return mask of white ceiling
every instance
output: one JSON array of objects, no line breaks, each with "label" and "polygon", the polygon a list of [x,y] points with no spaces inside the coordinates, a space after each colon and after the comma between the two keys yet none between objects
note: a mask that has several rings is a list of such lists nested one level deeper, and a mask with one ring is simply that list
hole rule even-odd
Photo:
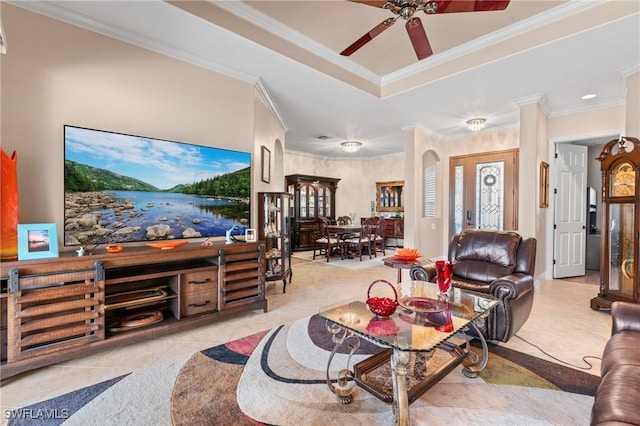
[{"label": "white ceiling", "polygon": [[[470,135],[464,121],[478,116],[487,118],[486,132],[519,126],[519,105],[539,100],[551,117],[626,103],[625,77],[640,70],[640,3],[636,0],[576,0],[566,1],[512,0],[506,11],[427,15],[419,13],[435,54],[421,61],[416,59],[401,20],[348,58],[338,53],[390,15],[389,11],[348,1],[229,1],[167,2],[157,1],[16,1],[10,3],[240,79],[261,85],[269,93],[273,106],[287,130],[285,149],[319,156],[363,158],[404,151],[405,129],[415,127],[447,140]],[[353,139],[363,142],[363,147],[357,154],[342,153],[339,143]],[[591,92],[598,96],[586,102],[580,97]]]}]

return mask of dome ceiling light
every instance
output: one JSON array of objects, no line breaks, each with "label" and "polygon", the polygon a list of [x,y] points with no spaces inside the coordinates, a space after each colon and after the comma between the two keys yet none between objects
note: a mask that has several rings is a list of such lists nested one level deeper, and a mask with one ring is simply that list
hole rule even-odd
[{"label": "dome ceiling light", "polygon": [[363,143],[356,141],[346,141],[341,143],[341,148],[342,146],[343,151],[350,153],[354,153],[358,151],[361,147]]},{"label": "dome ceiling light", "polygon": [[475,118],[467,121],[466,123],[468,127],[468,129],[474,132],[478,132],[484,128],[485,126],[486,119],[484,118]]}]

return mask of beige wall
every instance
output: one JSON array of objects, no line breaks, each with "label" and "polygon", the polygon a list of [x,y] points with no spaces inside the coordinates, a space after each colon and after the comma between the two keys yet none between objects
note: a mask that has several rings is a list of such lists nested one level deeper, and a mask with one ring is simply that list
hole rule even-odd
[{"label": "beige wall", "polygon": [[[254,184],[253,188],[254,192],[279,191],[284,191],[283,166],[284,159],[283,154],[285,135],[285,131],[279,122],[275,120],[273,115],[260,94],[256,89],[254,103],[254,137],[255,141],[253,169],[254,175]],[[262,181],[262,146],[265,146],[270,152],[270,182],[266,183]]]},{"label": "beige wall", "polygon": [[[423,256],[430,258],[442,257],[446,252],[442,249],[447,246],[448,237],[446,228],[448,224],[446,213],[448,209],[448,188],[445,178],[448,172],[448,161],[445,157],[444,146],[446,142],[419,129],[415,128],[406,131],[405,149],[412,154],[406,156],[406,169],[405,190],[415,194],[411,199],[407,199],[405,217],[405,246],[418,249]],[[423,160],[424,154],[431,150],[439,160],[437,175],[438,182],[442,182],[437,195],[438,205],[436,218],[423,218]]]},{"label": "beige wall", "polygon": [[553,142],[572,140],[576,140],[606,135],[617,134],[623,131],[625,127],[625,118],[626,110],[625,106],[613,107],[587,111],[570,115],[548,118],[548,139]]},{"label": "beige wall", "polygon": [[[252,152],[254,164],[259,161],[258,150],[254,150],[254,137],[273,143],[274,136],[283,137],[282,132],[270,127],[267,115],[255,100],[254,86],[70,25],[2,3],[3,24],[11,44],[8,54],[2,56],[1,135],[2,148],[9,152],[16,150],[19,156],[18,171],[21,223],[56,222],[62,238],[63,212],[63,125],[67,124]],[[255,182],[260,179],[259,170],[254,168],[254,187],[263,188]],[[255,131],[253,109],[257,106],[259,110]]]}]

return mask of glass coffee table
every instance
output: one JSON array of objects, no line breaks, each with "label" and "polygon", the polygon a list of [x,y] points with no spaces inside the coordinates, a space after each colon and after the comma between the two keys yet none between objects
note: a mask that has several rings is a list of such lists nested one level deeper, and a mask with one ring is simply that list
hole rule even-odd
[{"label": "glass coffee table", "polygon": [[[463,364],[463,374],[474,379],[487,364],[488,352],[486,341],[474,323],[476,319],[486,316],[497,305],[498,300],[489,295],[453,288],[448,302],[438,301],[438,284],[422,281],[410,281],[394,284],[400,304],[393,315],[381,319],[371,312],[364,300],[352,300],[321,308],[319,315],[326,320],[327,328],[336,344],[330,356],[327,367],[327,384],[340,403],[350,403],[355,385],[362,387],[383,401],[391,403],[396,425],[409,425],[409,405],[461,363]],[[356,364],[350,370],[349,363],[360,345],[361,338],[374,343],[382,347],[380,352]],[[334,356],[343,345],[349,354],[346,368],[339,370],[337,379],[330,379],[330,367]],[[470,349],[470,339],[479,338],[481,345],[480,355]]]}]

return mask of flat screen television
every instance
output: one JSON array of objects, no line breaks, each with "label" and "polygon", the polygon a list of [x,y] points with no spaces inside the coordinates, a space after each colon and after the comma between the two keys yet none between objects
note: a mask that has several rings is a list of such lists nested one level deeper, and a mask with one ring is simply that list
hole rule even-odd
[{"label": "flat screen television", "polygon": [[244,234],[244,230],[250,227],[251,153],[66,125],[64,129],[64,246],[71,246],[214,237],[225,236],[227,231],[233,229],[232,234]]}]

